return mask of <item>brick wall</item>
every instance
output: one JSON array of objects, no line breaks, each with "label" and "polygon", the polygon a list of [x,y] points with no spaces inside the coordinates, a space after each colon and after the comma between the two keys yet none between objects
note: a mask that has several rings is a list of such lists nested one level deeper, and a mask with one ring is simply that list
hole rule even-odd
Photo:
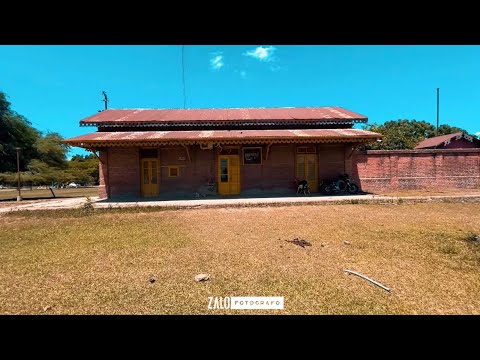
[{"label": "brick wall", "polygon": [[240,160],[241,186],[243,194],[252,194],[264,192],[288,192],[293,191],[294,187],[295,171],[295,159],[294,155],[295,148],[293,144],[276,144],[270,146],[267,158],[267,147],[263,145],[262,152],[262,164],[243,164],[243,153],[240,151]]},{"label": "brick wall", "polygon": [[[215,154],[214,150],[203,150],[196,146],[188,146],[191,162],[189,162],[187,152],[185,148],[176,146],[177,147],[164,147],[159,149],[160,165],[160,194],[168,193],[172,195],[178,195],[193,196],[195,192],[202,192],[201,188],[205,186],[210,181],[216,182],[216,167]],[[179,177],[168,177],[168,166],[179,166]]]},{"label": "brick wall", "polygon": [[[102,151],[100,156],[108,158],[107,159],[108,174],[106,179],[104,175],[105,173],[102,165],[100,176],[100,185],[102,185],[102,182],[106,184],[109,197],[136,197],[140,196],[140,168],[139,153],[137,148],[109,148],[107,157]],[[100,196],[102,195],[102,189],[100,186]]]},{"label": "brick wall", "polygon": [[348,168],[349,162],[346,160],[348,145],[342,144],[318,144],[319,164],[319,180],[332,179],[337,177],[342,174],[346,172],[348,173]]},{"label": "brick wall", "polygon": [[475,188],[480,186],[480,149],[434,149],[427,150],[375,151],[357,152],[353,155],[351,176],[360,184],[363,191],[376,192],[388,190],[409,189],[416,189]]},{"label": "brick wall", "polygon": [[[452,188],[474,188],[480,186],[480,149],[460,149],[352,152],[351,144],[321,144],[317,147],[319,162],[319,180],[329,179],[348,172],[364,191],[373,192],[402,189],[435,188],[439,189]],[[202,150],[195,146],[189,146],[191,162],[189,162],[186,150],[182,147],[159,148],[160,194],[183,195],[191,196],[210,181],[217,182],[217,165],[216,150]],[[241,184],[242,194],[289,192],[294,191],[295,165],[295,144],[277,144],[271,146],[266,160],[266,146],[263,147],[263,165],[244,165],[241,157]],[[111,148],[100,152],[100,181],[99,196],[104,197],[116,197],[121,196],[140,197],[140,161],[139,150],[135,148]],[[179,166],[181,176],[173,178],[168,177],[168,166]]]}]

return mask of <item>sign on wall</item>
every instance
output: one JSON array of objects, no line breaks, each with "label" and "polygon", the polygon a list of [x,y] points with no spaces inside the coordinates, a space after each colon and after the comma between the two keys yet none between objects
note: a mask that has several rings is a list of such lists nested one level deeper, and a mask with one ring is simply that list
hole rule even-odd
[{"label": "sign on wall", "polygon": [[253,164],[262,164],[262,148],[260,147],[251,147],[247,148],[243,148],[243,163],[244,165]]}]

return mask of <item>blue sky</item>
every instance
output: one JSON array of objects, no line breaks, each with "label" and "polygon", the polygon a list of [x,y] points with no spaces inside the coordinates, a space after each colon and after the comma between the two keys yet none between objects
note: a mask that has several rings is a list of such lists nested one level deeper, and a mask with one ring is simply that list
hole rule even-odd
[{"label": "blue sky", "polygon": [[[466,129],[470,133],[480,133],[477,105],[480,99],[480,46],[434,46],[430,45],[396,46],[375,45],[371,46],[291,45],[188,45],[184,47],[186,108],[341,106],[367,116],[370,122],[382,123],[389,120],[406,119],[424,120],[436,124],[436,88],[440,87],[440,122]],[[173,45],[157,46],[85,46],[75,45],[39,46],[0,46],[0,91],[6,92],[14,110],[28,118],[36,128],[42,131],[55,131],[67,138],[95,131],[95,128],[79,128],[79,120],[103,110],[102,89],[109,95],[109,108],[182,108],[184,104],[182,78],[182,47]],[[73,148],[70,154],[85,153],[82,149]]]}]

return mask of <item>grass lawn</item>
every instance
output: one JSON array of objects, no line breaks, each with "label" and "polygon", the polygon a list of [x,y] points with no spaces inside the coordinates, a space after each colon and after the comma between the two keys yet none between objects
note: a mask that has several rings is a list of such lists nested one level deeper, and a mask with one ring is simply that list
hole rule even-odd
[{"label": "grass lawn", "polygon": [[[98,187],[90,187],[86,188],[75,188],[53,189],[54,194],[58,198],[68,198],[75,197],[94,196],[98,196]],[[53,198],[52,192],[48,189],[35,189],[35,188],[31,190],[27,189],[21,189],[21,194],[23,199],[44,199]],[[0,189],[0,201],[16,200],[18,193],[16,189]]]},{"label": "grass lawn", "polygon": [[[480,314],[480,245],[473,235],[480,234],[480,203],[423,203],[395,205],[339,205],[162,210],[145,208],[95,210],[94,215],[82,216],[79,210],[64,210],[9,213],[0,217],[0,314],[337,314]],[[285,310],[207,310],[208,296],[285,296]],[[354,275],[345,274],[344,268],[359,272],[391,288],[390,293]],[[192,279],[199,273],[210,273],[210,281],[198,283]],[[302,247],[288,241],[297,238],[310,242],[311,246]],[[157,279],[153,284],[148,281],[152,275]]]}]

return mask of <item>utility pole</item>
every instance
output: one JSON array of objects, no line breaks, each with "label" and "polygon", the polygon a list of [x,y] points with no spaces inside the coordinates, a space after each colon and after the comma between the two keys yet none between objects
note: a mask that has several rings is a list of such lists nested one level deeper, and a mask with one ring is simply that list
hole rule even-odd
[{"label": "utility pole", "polygon": [[439,120],[439,90],[441,89],[437,88],[437,116],[436,131],[436,135],[438,136]]},{"label": "utility pole", "polygon": [[19,153],[21,148],[20,147],[16,147],[17,155],[17,179],[18,177],[17,188],[18,193],[17,197],[17,201],[22,201],[21,190],[20,186],[21,182],[20,177],[20,168]]}]

